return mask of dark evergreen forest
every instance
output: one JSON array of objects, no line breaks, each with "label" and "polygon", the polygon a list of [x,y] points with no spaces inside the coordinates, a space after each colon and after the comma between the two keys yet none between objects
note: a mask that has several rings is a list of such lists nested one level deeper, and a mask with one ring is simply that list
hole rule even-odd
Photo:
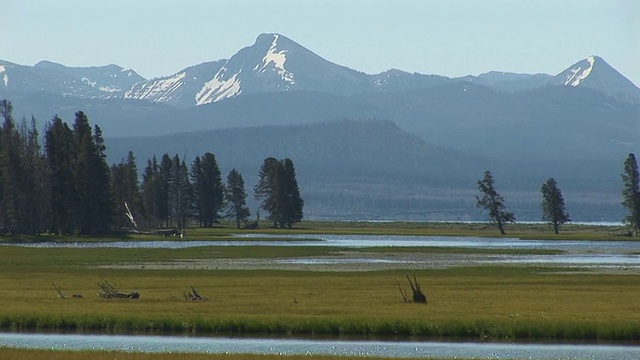
[{"label": "dark evergreen forest", "polygon": [[[178,154],[171,156],[166,152],[158,159],[155,155],[147,161],[141,177],[138,171],[135,155],[132,151],[118,163],[108,166],[105,153],[106,149],[101,128],[97,125],[91,127],[87,115],[80,111],[76,112],[72,128],[56,115],[46,126],[42,139],[38,132],[35,119],[15,121],[11,101],[1,100],[0,108],[3,123],[0,129],[0,233],[13,235],[24,234],[94,235],[125,231],[152,232],[159,229],[163,232],[182,233],[187,226],[214,227],[224,216],[233,219],[238,227],[248,222],[250,212],[246,205],[246,193],[241,173],[234,169],[230,172],[225,186],[215,155],[208,152],[195,158],[189,166]],[[268,157],[260,170],[261,184],[255,189],[255,197],[262,200],[262,208],[275,226],[289,227],[303,219],[303,203],[297,183],[293,162],[287,158],[280,160]]]}]

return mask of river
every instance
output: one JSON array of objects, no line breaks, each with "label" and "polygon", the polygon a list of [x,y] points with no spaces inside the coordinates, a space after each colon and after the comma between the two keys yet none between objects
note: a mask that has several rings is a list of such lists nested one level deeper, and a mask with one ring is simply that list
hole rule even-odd
[{"label": "river", "polygon": [[160,353],[216,353],[295,355],[336,355],[345,356],[423,358],[434,357],[446,358],[501,359],[580,360],[588,359],[633,360],[640,359],[640,347],[631,345],[573,344],[492,343],[452,342],[380,341],[303,340],[299,339],[249,338],[154,336],[130,335],[80,335],[0,333],[0,346],[16,348],[63,350],[93,350]]}]

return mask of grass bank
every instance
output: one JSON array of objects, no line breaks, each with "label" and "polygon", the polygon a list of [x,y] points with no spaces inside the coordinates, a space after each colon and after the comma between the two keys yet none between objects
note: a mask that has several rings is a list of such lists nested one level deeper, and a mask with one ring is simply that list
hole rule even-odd
[{"label": "grass bank", "polygon": [[[144,259],[171,261],[176,258],[221,256],[217,249],[42,249],[3,247],[0,251],[0,328],[25,331],[67,329],[79,331],[122,332],[130,331],[227,334],[242,333],[392,335],[510,339],[609,340],[640,341],[640,306],[638,302],[640,276],[594,274],[587,272],[568,273],[549,268],[482,267],[415,271],[430,301],[427,305],[403,303],[397,281],[407,290],[405,271],[390,271],[337,273],[289,271],[148,270],[144,269],[131,270],[96,268],[95,264],[105,264]],[[106,300],[96,297],[97,283],[104,278],[124,291],[137,290],[142,296],[137,300]],[[209,300],[200,302],[186,301],[182,296],[192,285]],[[234,256],[268,256],[263,247],[227,250],[250,252]],[[58,299],[52,281],[69,294],[82,294],[83,298]],[[294,249],[283,247],[278,251],[328,251],[324,249]]]},{"label": "grass bank", "polygon": [[[373,235],[412,235],[437,236],[513,237],[524,239],[599,240],[639,240],[640,238],[628,236],[628,230],[623,226],[613,226],[570,224],[562,225],[560,234],[554,234],[550,225],[546,224],[506,224],[506,235],[500,235],[495,225],[487,223],[425,222],[381,222],[337,221],[303,221],[291,229],[274,229],[269,222],[262,221],[258,229],[236,229],[231,222],[222,222],[219,227],[206,229],[200,228],[190,228],[186,230],[186,240],[229,240],[233,234],[285,234],[289,235],[302,234]],[[47,235],[33,236],[0,237],[0,242],[32,242],[53,241],[57,242],[78,241],[168,240],[174,238],[165,238],[159,235],[130,234],[122,235],[95,238],[97,237],[86,237]],[[260,239],[252,238],[253,242]]]},{"label": "grass bank", "polygon": [[[156,353],[136,353],[104,351],[62,351],[40,350],[31,350],[0,348],[0,358],[6,360],[83,360],[87,359],[98,360],[283,360],[362,360],[362,357],[340,356],[322,356],[300,355],[296,356],[270,355],[228,354],[188,354],[172,353],[168,354]],[[367,359],[375,360],[380,358],[367,357]],[[387,360],[394,360],[391,358],[384,358]]]}]

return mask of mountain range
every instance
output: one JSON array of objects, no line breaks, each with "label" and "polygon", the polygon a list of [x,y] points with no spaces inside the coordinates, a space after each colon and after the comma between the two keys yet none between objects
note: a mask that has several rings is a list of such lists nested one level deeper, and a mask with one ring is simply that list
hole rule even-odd
[{"label": "mountain range", "polygon": [[457,78],[404,72],[395,68],[379,74],[368,74],[330,62],[281,34],[260,34],[253,45],[241,49],[229,58],[194,65],[168,76],[146,80],[133,70],[114,65],[74,68],[45,61],[30,67],[0,60],[0,97],[13,101],[16,118],[34,116],[43,123],[55,114],[72,121],[74,111],[82,110],[104,130],[110,162],[116,162],[132,149],[142,164],[153,154],[178,153],[193,157],[205,151],[215,152],[225,172],[235,167],[243,170],[248,186],[252,185],[261,161],[268,156],[292,157],[296,162],[308,216],[350,218],[475,219],[483,215],[475,208],[475,180],[490,168],[522,220],[539,220],[539,187],[549,176],[558,180],[575,220],[621,219],[625,214],[620,204],[620,174],[625,155],[640,150],[640,90],[602,58],[594,55],[580,60],[557,75],[495,72]]}]

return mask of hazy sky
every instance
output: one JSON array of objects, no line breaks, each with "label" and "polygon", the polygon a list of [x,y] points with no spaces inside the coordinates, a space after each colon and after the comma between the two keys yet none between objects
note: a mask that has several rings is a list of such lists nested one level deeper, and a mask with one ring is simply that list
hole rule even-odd
[{"label": "hazy sky", "polygon": [[590,55],[599,55],[640,87],[640,1],[636,0],[384,0],[111,0],[0,0],[0,59],[26,65],[46,59],[70,66],[104,65],[114,63],[134,70],[148,78],[172,74],[184,68],[198,63],[230,57],[241,48],[253,44],[259,33],[281,33],[330,61],[369,73],[376,73],[392,68],[413,72],[451,76],[475,75],[492,70],[526,73],[558,73],[574,63]]}]

